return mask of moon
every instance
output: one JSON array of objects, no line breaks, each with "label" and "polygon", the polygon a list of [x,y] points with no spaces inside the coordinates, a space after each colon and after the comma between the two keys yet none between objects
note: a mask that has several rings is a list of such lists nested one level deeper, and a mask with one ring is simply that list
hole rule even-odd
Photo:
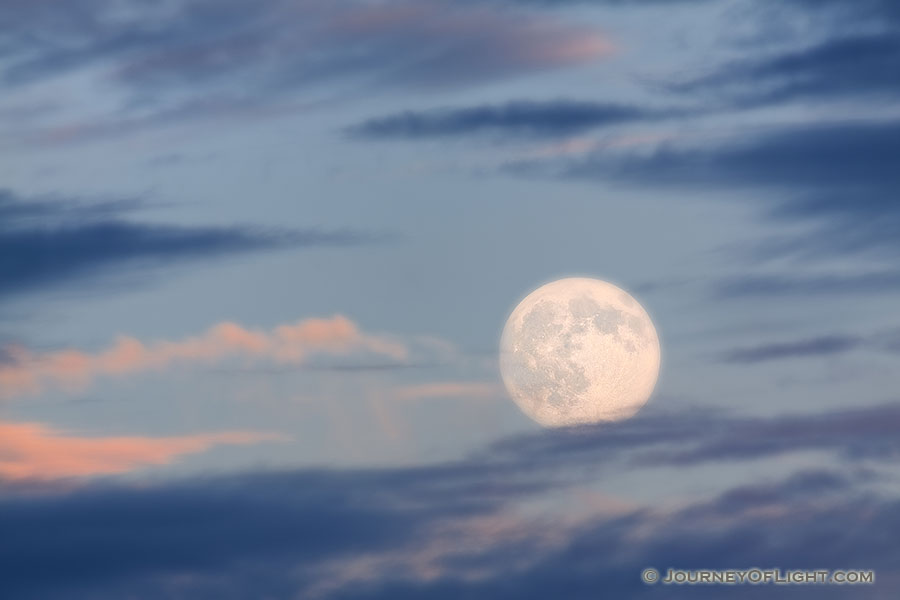
[{"label": "moon", "polygon": [[546,428],[625,420],[635,415],[648,400],[657,382],[660,364],[660,345],[656,330],[648,314],[630,294],[610,283],[592,278],[566,278],[543,285],[524,298],[513,311],[505,324],[500,343],[500,368],[503,381],[512,399],[527,416]]}]

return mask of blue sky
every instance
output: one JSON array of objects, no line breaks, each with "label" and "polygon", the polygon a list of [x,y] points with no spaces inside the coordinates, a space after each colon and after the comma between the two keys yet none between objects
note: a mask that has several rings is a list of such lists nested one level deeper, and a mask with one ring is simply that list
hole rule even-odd
[{"label": "blue sky", "polygon": [[[897,383],[900,216],[898,205],[900,10],[892,0],[484,0],[40,1],[0,0],[0,507],[3,598],[415,598],[645,597],[661,591],[639,582],[642,568],[861,568],[878,570],[876,586],[790,588],[792,596],[887,598],[900,587],[898,544],[887,534],[900,526]],[[571,275],[604,278],[628,290],[647,308],[660,335],[664,366],[653,398],[632,421],[568,431],[544,431],[521,414],[503,390],[496,364],[500,330],[517,301],[544,282]],[[771,595],[771,587],[667,588],[666,597]]]}]

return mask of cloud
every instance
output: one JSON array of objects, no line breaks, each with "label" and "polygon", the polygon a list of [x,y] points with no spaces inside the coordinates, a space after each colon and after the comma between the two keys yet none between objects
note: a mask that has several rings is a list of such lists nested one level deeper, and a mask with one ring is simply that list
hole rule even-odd
[{"label": "cloud", "polygon": [[162,340],[146,343],[132,337],[122,336],[106,349],[94,353],[73,349],[34,353],[23,347],[9,346],[3,350],[9,360],[0,364],[0,398],[39,392],[46,387],[81,388],[100,376],[119,376],[149,370],[166,368],[179,364],[213,364],[236,358],[266,360],[284,363],[302,363],[312,354],[346,355],[353,353],[368,353],[401,361],[407,358],[408,348],[396,341],[364,333],[350,320],[340,315],[327,319],[308,319],[278,326],[268,331],[245,328],[233,322],[219,323],[200,335],[176,340]]},{"label": "cloud", "polygon": [[730,95],[740,104],[748,106],[798,100],[822,102],[846,97],[886,99],[895,98],[900,91],[900,83],[884,74],[900,69],[900,43],[897,29],[888,32],[851,35],[826,40],[811,47],[788,51],[762,59],[750,59],[725,65],[715,73],[696,80],[673,86],[675,90],[696,93],[711,92]]},{"label": "cloud", "polygon": [[828,356],[845,353],[861,346],[865,340],[857,336],[837,335],[819,337],[803,340],[779,343],[766,344],[752,347],[735,349],[727,353],[724,358],[724,362],[743,364],[750,364],[787,358]]},{"label": "cloud", "polygon": [[118,216],[125,212],[142,207],[142,201],[138,198],[129,198],[85,203],[58,197],[20,197],[8,189],[0,189],[0,217],[2,217],[2,230],[17,225],[33,225],[37,223],[45,223],[59,224],[68,221],[82,221],[92,219],[106,219]]},{"label": "cloud", "polygon": [[507,169],[514,174],[605,181],[621,181],[648,186],[662,186],[698,191],[756,191],[759,203],[769,217],[781,221],[801,221],[815,226],[814,231],[751,250],[751,256],[768,259],[775,255],[820,256],[824,254],[847,254],[878,251],[894,255],[898,248],[895,232],[900,223],[900,206],[892,200],[900,175],[891,158],[900,152],[900,121],[847,121],[813,125],[780,127],[754,134],[732,136],[725,141],[697,147],[667,143],[650,153],[620,155],[594,151],[580,157],[524,161],[510,164]]},{"label": "cloud", "polygon": [[738,364],[752,364],[794,358],[813,358],[839,355],[862,349],[869,349],[893,354],[900,350],[900,332],[893,330],[868,335],[854,334],[834,334],[796,340],[783,341],[733,349],[724,353],[723,362]]},{"label": "cloud", "polygon": [[[767,456],[780,457],[803,448],[830,449],[845,459],[858,456],[859,445],[896,445],[900,420],[896,405],[812,415],[756,419],[703,412],[647,417],[606,427],[541,432],[514,438],[460,461],[410,467],[354,470],[315,469],[199,478],[148,485],[88,485],[64,491],[0,487],[0,560],[7,568],[3,584],[6,593],[21,598],[142,597],[242,598],[255,597],[383,598],[546,598],[564,590],[567,598],[594,598],[598,589],[625,598],[660,593],[639,580],[643,568],[852,568],[877,570],[876,585],[853,587],[854,598],[878,598],[898,582],[898,548],[890,534],[900,523],[900,502],[878,484],[891,483],[878,472],[841,463],[827,469],[802,469],[784,476],[770,475],[656,507],[590,495],[585,486],[603,482],[595,466],[617,460],[627,451],[648,459],[647,448],[659,448],[655,461],[629,461],[630,478],[660,478],[659,467],[699,459],[692,449],[703,448],[703,459],[718,462]],[[585,510],[533,508],[567,491],[586,499]],[[693,598],[700,594],[721,595],[721,588],[666,587],[666,597]],[[796,594],[819,598],[848,591],[825,586],[794,589]],[[729,588],[729,594],[771,594],[771,587]],[[870,454],[890,466],[896,454]]]},{"label": "cloud", "polygon": [[[758,23],[759,37],[740,49],[740,59],[718,66],[712,74],[670,87],[712,107],[722,118],[761,105],[798,101],[823,103],[853,99],[861,118],[808,124],[774,123],[767,126],[734,130],[730,137],[688,139],[659,145],[655,152],[620,153],[588,146],[578,155],[511,161],[505,170],[515,175],[589,179],[717,193],[732,197],[749,193],[767,216],[778,222],[800,222],[812,228],[802,233],[767,238],[764,243],[739,249],[743,255],[757,261],[788,257],[816,260],[826,255],[883,254],[895,258],[898,248],[895,232],[900,225],[900,213],[893,199],[900,180],[890,161],[900,150],[900,122],[886,113],[890,100],[900,92],[896,78],[884,76],[900,66],[900,14],[896,3],[879,0],[810,2],[800,0],[784,3],[764,3],[743,7]],[[894,276],[888,273],[880,284],[876,274],[849,275],[879,286]],[[798,32],[792,39],[778,37],[785,31]]]},{"label": "cloud", "polygon": [[[897,574],[889,561],[897,557],[878,532],[881,527],[893,527],[899,517],[897,501],[846,499],[836,502],[786,502],[782,494],[795,494],[796,481],[787,481],[783,492],[777,483],[769,488],[783,499],[755,513],[747,503],[733,497],[694,505],[668,515],[648,511],[591,520],[568,532],[568,540],[557,547],[527,547],[518,554],[511,548],[489,548],[477,557],[493,567],[485,578],[466,577],[460,572],[429,582],[398,577],[377,588],[361,586],[341,598],[483,597],[498,598],[545,598],[565,588],[566,598],[595,598],[598,590],[617,597],[654,598],[663,593],[668,598],[722,597],[724,591],[717,586],[648,586],[640,582],[640,572],[649,566],[661,569],[732,569],[739,565],[777,565],[784,569],[847,569],[846,560],[878,571],[875,586],[854,586],[852,597],[876,598],[893,587]],[[791,589],[797,597],[847,597],[847,589],[812,586]],[[770,586],[728,587],[728,597],[761,598],[772,594]],[[502,570],[503,561],[525,554],[529,559],[527,568]],[[858,531],[859,535],[848,535],[847,530]]]},{"label": "cloud", "polygon": [[229,444],[251,444],[282,439],[277,435],[249,432],[230,432],[172,437],[78,437],[67,435],[39,423],[20,423],[0,422],[0,480],[49,479],[117,474],[128,472],[141,467],[168,464],[181,455],[202,452],[216,445]]},{"label": "cloud", "polygon": [[642,415],[622,423],[562,430],[551,435],[511,437],[493,446],[489,454],[491,459],[531,469],[556,469],[574,460],[600,465],[625,457],[633,464],[648,466],[689,465],[730,461],[753,460],[815,450],[835,454],[843,459],[853,461],[864,457],[889,459],[900,454],[900,404],[885,404],[862,408],[801,415],[779,415],[766,418],[731,415],[701,410],[672,414],[659,413]]},{"label": "cloud", "polygon": [[[795,0],[781,3],[760,3],[755,14],[760,18],[759,28],[763,33],[755,40],[754,49],[750,56],[718,66],[708,75],[672,85],[670,89],[697,94],[714,94],[724,98],[738,108],[796,101],[823,103],[844,99],[887,101],[897,96],[900,87],[895,78],[885,76],[900,67],[900,11],[891,0],[827,0],[820,2]],[[774,31],[793,31],[789,39],[771,39]],[[815,40],[798,45],[796,40]]]},{"label": "cloud", "polygon": [[348,128],[348,132],[357,137],[377,139],[388,138],[421,138],[458,136],[489,133],[501,133],[507,135],[542,136],[563,136],[595,128],[642,120],[649,120],[671,115],[671,111],[656,111],[625,104],[619,104],[559,100],[546,102],[526,101],[515,101],[500,105],[485,105],[462,108],[448,108],[423,111],[411,111],[370,119]]},{"label": "cloud", "polygon": [[6,58],[0,70],[0,80],[9,89],[82,72],[106,89],[122,92],[124,109],[114,118],[68,122],[50,118],[38,138],[44,141],[114,135],[164,123],[208,117],[304,111],[326,99],[328,104],[378,90],[455,88],[589,62],[609,55],[613,45],[590,27],[506,6],[459,3],[444,0],[368,2],[363,0],[262,0],[249,5],[239,0],[184,0],[158,5],[132,0],[74,0],[54,10],[18,0],[0,2],[0,21],[9,24],[0,44]]},{"label": "cloud", "polygon": [[378,237],[352,231],[278,230],[241,226],[227,227],[184,226],[145,223],[123,220],[121,214],[136,207],[138,201],[130,200],[84,204],[60,198],[22,198],[5,189],[0,194],[0,296],[62,282],[68,282],[126,265],[162,265],[190,259],[217,257],[230,254],[268,249],[313,246],[344,246],[376,241]]},{"label": "cloud", "polygon": [[[547,598],[565,590],[566,598],[585,599],[596,597],[599,589],[606,595],[631,598],[672,598],[723,597],[720,586],[647,586],[639,580],[644,568],[711,569],[753,568],[742,565],[776,565],[783,569],[852,569],[846,561],[877,571],[874,585],[853,586],[852,597],[878,598],[894,586],[898,574],[890,561],[898,556],[878,529],[895,526],[900,514],[897,502],[855,498],[817,503],[809,500],[809,492],[801,495],[805,501],[790,501],[804,485],[802,472],[797,478],[763,487],[762,493],[771,492],[782,500],[758,507],[739,497],[745,493],[752,498],[757,491],[748,486],[708,503],[701,502],[669,514],[647,511],[588,519],[562,533],[558,522],[542,528],[533,524],[527,528],[531,542],[505,545],[497,541],[473,548],[466,557],[445,556],[440,564],[450,566],[442,576],[429,579],[402,574],[360,583],[332,597],[349,599],[404,598]],[[847,598],[848,587],[813,585],[792,588],[792,596],[814,598]],[[773,594],[770,585],[727,587],[728,597],[763,598]],[[555,533],[566,538],[561,543],[544,541]],[[477,565],[484,565],[479,576],[472,573]]]},{"label": "cloud", "polygon": [[[216,595],[221,584],[223,597],[273,594],[275,586],[291,584],[298,568],[312,579],[309,569],[329,560],[416,542],[436,520],[479,514],[495,502],[462,498],[456,493],[441,499],[437,480],[402,472],[378,474],[303,471],[290,473],[214,479],[145,488],[90,488],[67,496],[15,499],[2,502],[4,534],[0,553],[11,577],[4,577],[3,588],[15,597],[92,594],[116,595],[112,588],[123,585],[135,591],[134,582],[158,575],[160,584],[182,572],[198,583],[196,591]],[[244,569],[241,564],[265,573],[266,582],[254,592],[227,588],[248,582],[232,579],[226,573]],[[54,577],[36,577],[37,569],[53,568]],[[47,518],[55,521],[59,527],[47,528]],[[286,571],[277,577],[271,569]],[[152,595],[166,596],[162,589]],[[5,528],[16,522],[15,530]]]},{"label": "cloud", "polygon": [[569,6],[598,6],[600,7],[609,6],[644,7],[645,6],[671,6],[675,4],[704,4],[710,0],[495,0],[498,2],[502,2],[555,8]]},{"label": "cloud", "polygon": [[[582,163],[570,165],[567,174],[574,176],[612,175],[624,178],[641,178],[660,183],[677,184],[717,183],[731,185],[739,184],[793,191],[854,190],[863,191],[880,190],[900,182],[900,175],[892,168],[891,155],[898,147],[899,122],[851,122],[787,127],[768,132],[734,138],[717,147],[694,149],[679,149],[669,146],[644,159],[635,158],[618,163],[604,164],[599,157],[590,157]],[[854,214],[858,211],[876,215],[879,208],[891,208],[892,203],[885,197],[864,198],[865,202],[856,207],[845,204],[841,195],[822,195],[805,198],[788,207],[797,212],[819,212],[825,210]]]},{"label": "cloud", "polygon": [[811,275],[750,275],[725,279],[715,285],[714,294],[720,298],[745,298],[776,296],[805,296],[826,295],[831,296],[853,294],[884,293],[900,290],[900,273],[893,271],[877,271],[866,273]]}]

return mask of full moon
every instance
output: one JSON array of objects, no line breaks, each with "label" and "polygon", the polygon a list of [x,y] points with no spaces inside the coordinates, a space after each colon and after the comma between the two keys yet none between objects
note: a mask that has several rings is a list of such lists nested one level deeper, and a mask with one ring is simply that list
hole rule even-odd
[{"label": "full moon", "polygon": [[648,400],[656,384],[660,365],[659,339],[651,319],[639,303],[625,291],[607,282],[588,278],[566,278],[546,284],[525,297],[508,318],[501,337],[500,366],[503,381],[512,399],[527,416],[546,428],[622,420],[633,417]]}]

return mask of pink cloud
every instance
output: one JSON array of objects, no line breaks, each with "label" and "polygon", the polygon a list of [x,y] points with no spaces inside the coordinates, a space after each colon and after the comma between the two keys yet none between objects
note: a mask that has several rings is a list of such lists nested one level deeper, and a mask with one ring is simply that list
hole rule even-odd
[{"label": "pink cloud", "polygon": [[20,346],[6,348],[7,361],[0,365],[0,397],[9,397],[25,393],[36,393],[48,386],[68,389],[84,387],[99,376],[118,376],[154,369],[162,369],[177,364],[212,364],[232,358],[267,360],[282,363],[301,363],[313,354],[346,355],[354,353],[372,353],[400,361],[407,358],[407,348],[399,342],[364,333],[349,319],[339,315],[328,319],[309,319],[290,324],[280,325],[268,331],[246,328],[236,323],[226,322],[215,325],[200,335],[173,341],[161,340],[147,343],[132,337],[122,336],[106,349],[93,353],[73,348],[44,353],[34,353]]},{"label": "pink cloud", "polygon": [[329,28],[331,32],[378,39],[389,35],[395,39],[417,39],[435,46],[466,48],[482,48],[488,52],[482,59],[491,60],[499,58],[516,59],[502,64],[510,65],[557,66],[586,61],[611,54],[616,49],[609,39],[590,28],[559,20],[547,15],[505,10],[494,7],[463,4],[438,0],[394,3],[361,5],[336,15]]},{"label": "pink cloud", "polygon": [[0,479],[48,479],[124,473],[141,467],[168,464],[181,455],[202,452],[216,445],[240,445],[271,441],[284,440],[279,435],[249,432],[229,432],[173,437],[78,437],[65,435],[40,423],[0,423]]},{"label": "pink cloud", "polygon": [[180,31],[191,29],[178,21],[164,23],[175,31],[171,42],[122,61],[112,71],[114,81],[131,84],[167,82],[191,87],[199,80],[226,82],[240,73],[265,89],[273,77],[280,84],[316,84],[326,72],[330,80],[339,77],[360,77],[365,81],[393,85],[457,85],[521,74],[536,68],[553,68],[586,62],[613,53],[614,45],[592,27],[541,13],[496,5],[446,0],[397,0],[389,2],[370,2],[354,0],[263,0],[256,3],[252,19],[238,30],[227,23],[207,39],[181,38]]}]

